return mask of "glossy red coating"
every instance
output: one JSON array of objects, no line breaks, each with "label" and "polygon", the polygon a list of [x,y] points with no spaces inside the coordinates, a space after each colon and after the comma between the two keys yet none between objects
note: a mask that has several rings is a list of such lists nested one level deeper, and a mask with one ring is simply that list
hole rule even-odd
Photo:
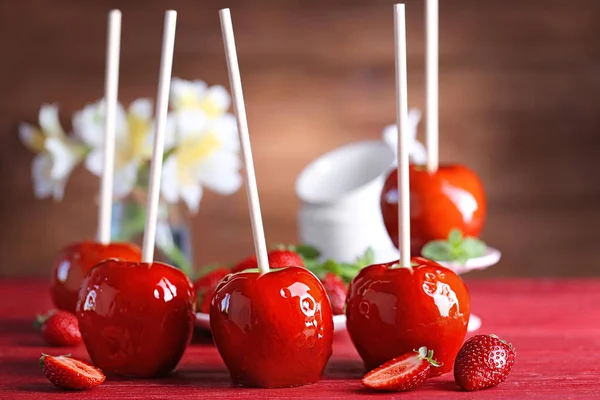
[{"label": "glossy red coating", "polygon": [[439,375],[451,370],[456,356],[464,340],[470,313],[469,295],[466,286],[460,277],[453,272],[432,261],[419,257],[410,259],[416,265],[411,268],[394,267],[399,261],[383,264],[371,265],[360,271],[350,284],[346,306],[347,329],[357,350],[364,362],[368,371],[396,357],[424,346],[434,351],[434,358],[444,365],[432,368],[431,376]]},{"label": "glossy red coating", "polygon": [[210,313],[210,321],[213,338],[235,384],[258,387],[288,387],[309,384],[318,381],[332,353],[333,329],[332,311],[323,286],[311,272],[301,267],[291,267],[273,271],[261,276],[256,272],[243,272],[230,275],[222,280],[213,296]]},{"label": "glossy red coating", "polygon": [[[446,239],[453,228],[457,228],[461,230],[464,236],[478,237],[483,229],[486,216],[486,197],[481,181],[473,171],[462,165],[440,165],[435,173],[431,174],[422,166],[410,165],[409,169],[410,189],[410,198],[411,248],[413,255],[420,255],[421,248],[428,242],[433,240]],[[380,203],[383,219],[387,230],[394,244],[398,247],[398,210],[397,169],[387,177],[381,196]]]},{"label": "glossy red coating", "polygon": [[102,261],[111,258],[129,261],[141,261],[141,250],[133,244],[127,243],[113,243],[106,245],[92,241],[84,241],[82,242],[73,244],[63,249],[58,255],[52,267],[51,280],[51,294],[54,305],[58,308],[74,313],[76,306],[79,291],[82,281],[89,270]]},{"label": "glossy red coating", "polygon": [[79,323],[79,327],[87,350],[94,364],[106,373],[137,377],[157,377],[168,373],[176,367],[191,339],[195,320],[195,310],[196,298],[192,283],[183,272],[171,266],[157,262],[151,264],[110,260],[106,260],[95,267],[85,278],[79,296],[76,313]]}]

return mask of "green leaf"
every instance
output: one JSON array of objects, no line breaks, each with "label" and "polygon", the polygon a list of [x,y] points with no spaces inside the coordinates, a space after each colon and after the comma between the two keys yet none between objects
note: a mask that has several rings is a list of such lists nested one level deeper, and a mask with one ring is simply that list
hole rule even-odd
[{"label": "green leaf", "polygon": [[361,269],[365,267],[374,263],[375,259],[375,255],[374,250],[370,247],[369,247],[362,256],[357,257],[356,261],[355,259],[355,264]]},{"label": "green leaf", "polygon": [[460,246],[460,245],[463,240],[463,235],[461,230],[456,228],[453,228],[450,232],[448,236],[448,242],[452,247],[456,247]]},{"label": "green leaf", "polygon": [[486,244],[482,241],[478,239],[471,237],[467,237],[462,241],[461,248],[468,257],[469,258],[482,257],[485,253],[487,248]]},{"label": "green leaf", "polygon": [[294,251],[301,255],[305,260],[308,259],[314,259],[319,258],[321,254],[315,247],[305,244],[301,244],[293,246],[292,247],[293,251]]},{"label": "green leaf", "polygon": [[325,271],[330,272],[336,275],[340,275],[343,273],[343,269],[341,265],[333,259],[329,259],[324,262],[323,267]]},{"label": "green leaf", "polygon": [[424,257],[431,260],[436,261],[450,261],[455,260],[456,256],[451,246],[448,242],[440,240],[436,240],[428,243],[424,246],[421,252]]}]

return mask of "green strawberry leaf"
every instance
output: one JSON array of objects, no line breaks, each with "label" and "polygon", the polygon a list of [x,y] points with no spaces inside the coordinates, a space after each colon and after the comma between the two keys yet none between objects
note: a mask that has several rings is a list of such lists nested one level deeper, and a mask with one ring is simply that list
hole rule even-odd
[{"label": "green strawberry leaf", "polygon": [[487,247],[485,243],[478,239],[472,237],[468,237],[463,240],[461,245],[461,249],[468,255],[468,258],[480,257],[484,255],[486,251]]}]

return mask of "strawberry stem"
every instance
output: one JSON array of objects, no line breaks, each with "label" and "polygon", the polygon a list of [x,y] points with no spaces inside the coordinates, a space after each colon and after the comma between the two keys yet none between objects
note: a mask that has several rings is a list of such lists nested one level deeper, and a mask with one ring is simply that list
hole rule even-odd
[{"label": "strawberry stem", "polygon": [[438,361],[433,358],[433,350],[429,350],[424,346],[423,346],[418,349],[413,351],[419,354],[419,359],[427,361],[430,364],[435,367],[439,367],[443,365],[443,363],[439,363]]}]

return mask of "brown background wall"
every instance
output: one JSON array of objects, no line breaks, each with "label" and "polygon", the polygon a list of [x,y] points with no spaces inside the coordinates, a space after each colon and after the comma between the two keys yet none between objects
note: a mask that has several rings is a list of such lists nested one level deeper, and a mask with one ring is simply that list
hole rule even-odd
[{"label": "brown background wall", "polygon": [[[123,12],[120,100],[126,103],[139,96],[155,96],[164,10],[170,7],[179,11],[173,76],[228,84],[217,11],[226,5],[232,9],[268,242],[292,242],[296,240],[295,217],[298,204],[294,192],[294,178],[311,159],[339,145],[364,138],[378,138],[383,127],[394,120],[392,1],[164,1],[5,1],[0,2],[0,205],[0,275],[46,274],[53,254],[66,243],[94,235],[96,217],[94,199],[99,181],[81,169],[70,180],[63,203],[35,200],[30,180],[31,154],[18,142],[16,126],[21,119],[34,122],[42,102],[59,102],[63,121],[68,125],[73,111],[102,96],[103,87],[106,11],[118,6]],[[598,275],[598,225],[600,221],[600,128],[600,2],[596,0],[440,0],[440,87],[441,161],[463,161],[478,172],[487,186],[490,213],[483,238],[504,251],[503,262],[485,275]],[[253,251],[243,190],[229,199],[206,195],[193,222],[196,264],[233,260]],[[409,56],[409,103],[422,109],[424,81],[423,1],[407,1]]]}]

